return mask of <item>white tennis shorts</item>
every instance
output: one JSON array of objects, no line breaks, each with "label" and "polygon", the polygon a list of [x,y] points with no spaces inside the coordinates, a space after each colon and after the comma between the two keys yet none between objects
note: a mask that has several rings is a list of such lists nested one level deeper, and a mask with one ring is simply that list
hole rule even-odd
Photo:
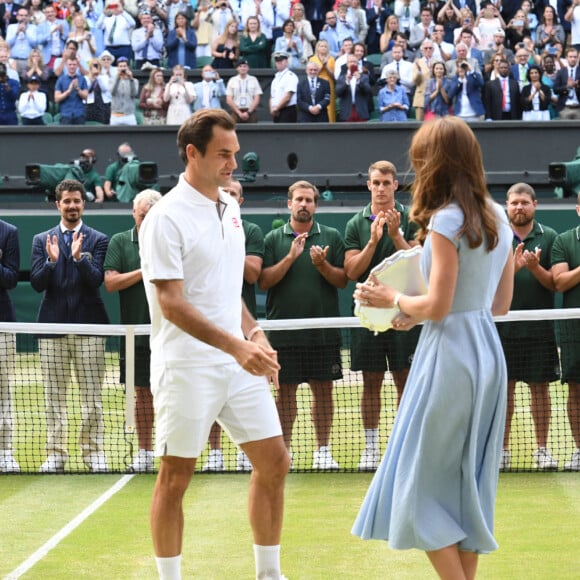
[{"label": "white tennis shorts", "polygon": [[166,364],[162,367],[151,367],[151,383],[156,416],[156,456],[166,455],[197,459],[205,447],[212,424],[217,420],[237,445],[281,435],[282,431],[276,407],[266,378],[251,375],[235,363],[218,366],[198,367]]}]

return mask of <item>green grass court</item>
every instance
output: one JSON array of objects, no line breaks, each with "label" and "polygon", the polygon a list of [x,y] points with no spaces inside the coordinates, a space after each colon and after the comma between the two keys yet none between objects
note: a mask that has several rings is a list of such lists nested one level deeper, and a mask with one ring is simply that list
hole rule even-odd
[{"label": "green grass court", "polygon": [[[290,474],[287,481],[282,560],[283,572],[291,579],[434,579],[425,555],[416,551],[393,552],[382,542],[364,542],[350,535],[350,528],[371,478],[371,474]],[[566,580],[580,577],[579,523],[580,519],[580,474],[518,474],[501,474],[496,515],[496,537],[501,549],[480,559],[479,579]],[[136,476],[61,541],[20,578],[27,579],[155,579],[156,575],[148,526],[148,510],[154,475]],[[206,579],[250,579],[254,577],[253,558],[249,525],[246,516],[246,500],[249,475],[224,475],[196,475],[186,497],[183,577]],[[0,518],[2,529],[0,548],[0,578],[6,578],[44,544],[125,475],[89,475],[85,476],[5,476],[0,478]]]}]

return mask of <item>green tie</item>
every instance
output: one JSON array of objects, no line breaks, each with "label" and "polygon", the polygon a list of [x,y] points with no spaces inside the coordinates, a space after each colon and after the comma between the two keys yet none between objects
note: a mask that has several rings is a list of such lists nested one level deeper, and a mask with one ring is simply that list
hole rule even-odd
[{"label": "green tie", "polygon": [[108,38],[108,43],[109,45],[113,45],[114,39],[114,34],[116,29],[117,23],[117,15],[115,15],[114,18],[113,24],[110,31]]}]

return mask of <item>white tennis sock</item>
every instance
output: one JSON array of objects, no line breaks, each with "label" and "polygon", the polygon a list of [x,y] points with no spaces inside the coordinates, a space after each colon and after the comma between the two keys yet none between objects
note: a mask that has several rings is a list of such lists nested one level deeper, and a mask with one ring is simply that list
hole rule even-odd
[{"label": "white tennis sock", "polygon": [[268,546],[254,545],[254,550],[256,573],[256,578],[278,578],[280,575],[280,545]]},{"label": "white tennis sock", "polygon": [[182,557],[181,554],[174,557],[155,557],[160,580],[181,580],[181,563]]},{"label": "white tennis sock", "polygon": [[379,438],[378,440],[379,433],[379,429],[364,429],[365,441],[365,447],[368,449],[378,450],[379,444]]}]

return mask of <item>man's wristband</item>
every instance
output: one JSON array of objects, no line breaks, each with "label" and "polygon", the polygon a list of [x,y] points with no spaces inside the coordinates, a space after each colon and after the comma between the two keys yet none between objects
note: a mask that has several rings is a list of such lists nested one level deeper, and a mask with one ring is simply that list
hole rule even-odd
[{"label": "man's wristband", "polygon": [[247,333],[246,338],[249,341],[251,341],[255,334],[257,334],[259,332],[264,332],[262,328],[258,325],[256,325]]}]

